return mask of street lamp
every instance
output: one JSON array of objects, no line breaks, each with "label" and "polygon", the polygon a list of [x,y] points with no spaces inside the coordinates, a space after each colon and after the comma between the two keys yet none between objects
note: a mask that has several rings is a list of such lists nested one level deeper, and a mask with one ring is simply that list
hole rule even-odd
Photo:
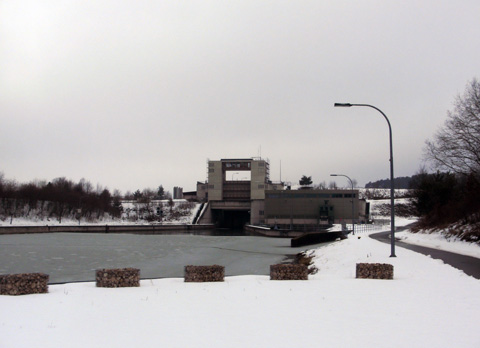
[{"label": "street lamp", "polygon": [[354,106],[369,107],[374,109],[381,113],[387,122],[389,129],[390,151],[390,172],[391,188],[390,192],[391,200],[391,253],[390,257],[396,257],[395,252],[395,226],[394,203],[394,180],[393,151],[392,132],[391,125],[389,120],[385,114],[378,108],[372,105],[366,104],[337,103],[335,103],[333,107],[350,107]]},{"label": "street lamp", "polygon": [[350,182],[352,188],[352,192],[351,196],[352,200],[352,234],[355,235],[355,231],[354,214],[354,187],[353,182],[347,175],[339,174],[330,174],[330,176],[337,177],[337,176],[346,177]]}]

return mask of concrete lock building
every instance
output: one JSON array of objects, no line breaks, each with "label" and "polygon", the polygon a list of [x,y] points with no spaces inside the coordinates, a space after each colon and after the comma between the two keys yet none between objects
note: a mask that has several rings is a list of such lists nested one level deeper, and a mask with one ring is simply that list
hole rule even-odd
[{"label": "concrete lock building", "polygon": [[289,229],[313,230],[331,223],[352,222],[352,199],[354,211],[353,219],[357,221],[365,221],[365,202],[360,200],[358,196],[358,190],[318,190],[307,188],[296,190],[285,189],[284,183],[273,183],[269,177],[269,161],[259,158],[248,159],[224,159],[213,161],[208,161],[208,179],[206,183],[197,182],[197,199],[205,204],[197,223],[216,223],[219,227],[234,228],[242,228],[245,224],[260,225]]}]

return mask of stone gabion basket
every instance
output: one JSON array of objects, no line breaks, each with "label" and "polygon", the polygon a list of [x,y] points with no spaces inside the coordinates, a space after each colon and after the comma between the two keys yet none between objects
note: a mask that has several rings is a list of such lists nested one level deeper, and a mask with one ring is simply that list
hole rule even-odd
[{"label": "stone gabion basket", "polygon": [[298,264],[278,264],[270,266],[270,280],[308,280],[308,268],[306,265]]},{"label": "stone gabion basket", "polygon": [[199,266],[187,265],[185,267],[185,271],[184,282],[223,282],[225,275],[225,267],[217,265],[205,266]]},{"label": "stone gabion basket", "polygon": [[48,285],[49,275],[41,273],[27,273],[21,274],[0,275],[0,295],[22,295],[31,294],[48,293]]},{"label": "stone gabion basket", "polygon": [[118,287],[140,287],[140,270],[135,268],[122,268],[120,269],[102,269],[96,270],[96,286],[99,287],[115,288]]},{"label": "stone gabion basket", "polygon": [[393,279],[394,270],[393,269],[393,265],[388,264],[374,263],[356,263],[356,278],[363,279]]}]

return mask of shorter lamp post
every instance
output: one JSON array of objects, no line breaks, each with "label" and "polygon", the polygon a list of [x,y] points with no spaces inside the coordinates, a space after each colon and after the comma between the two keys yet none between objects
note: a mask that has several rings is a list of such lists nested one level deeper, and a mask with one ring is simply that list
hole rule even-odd
[{"label": "shorter lamp post", "polygon": [[347,178],[350,182],[352,188],[352,192],[351,196],[352,200],[352,234],[355,235],[354,209],[354,187],[353,182],[347,175],[339,174],[330,174],[330,176],[337,177],[337,176],[341,176]]}]

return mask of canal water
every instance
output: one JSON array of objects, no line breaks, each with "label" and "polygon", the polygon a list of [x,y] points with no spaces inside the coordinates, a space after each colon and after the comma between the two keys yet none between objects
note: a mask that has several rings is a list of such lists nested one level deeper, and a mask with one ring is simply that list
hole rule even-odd
[{"label": "canal water", "polygon": [[268,275],[270,265],[285,261],[287,257],[316,246],[294,248],[290,248],[290,239],[247,236],[189,235],[144,235],[134,234],[52,233],[41,234],[0,235],[0,274],[29,273],[39,272],[49,274],[51,283],[82,281],[95,281],[95,269],[106,268],[118,268],[131,267],[140,269],[141,278],[184,277],[184,265],[211,265],[216,264],[224,266],[226,275]]}]

